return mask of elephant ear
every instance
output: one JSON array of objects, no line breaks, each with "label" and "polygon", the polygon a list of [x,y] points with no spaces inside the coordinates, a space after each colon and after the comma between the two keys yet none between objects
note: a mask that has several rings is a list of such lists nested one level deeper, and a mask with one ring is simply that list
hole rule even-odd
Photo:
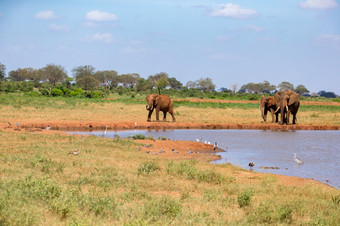
[{"label": "elephant ear", "polygon": [[293,92],[291,92],[290,95],[288,105],[290,105],[294,104],[294,103],[299,101],[299,95],[297,93]]},{"label": "elephant ear", "polygon": [[154,95],[154,105],[158,105],[160,101],[161,98],[160,95]]}]

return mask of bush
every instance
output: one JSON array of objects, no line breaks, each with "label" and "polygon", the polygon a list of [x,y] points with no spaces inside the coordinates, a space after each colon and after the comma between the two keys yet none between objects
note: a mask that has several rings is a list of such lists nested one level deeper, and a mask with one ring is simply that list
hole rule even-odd
[{"label": "bush", "polygon": [[74,88],[69,94],[70,97],[80,97],[84,91],[80,88]]},{"label": "bush", "polygon": [[160,167],[155,162],[151,161],[147,161],[145,162],[144,162],[140,164],[139,165],[137,169],[138,175],[143,174],[148,174],[155,171],[160,169]]},{"label": "bush", "polygon": [[103,92],[99,91],[92,91],[91,94],[91,98],[102,98],[104,96]]},{"label": "bush", "polygon": [[252,191],[246,190],[239,194],[237,199],[240,207],[247,206],[250,204],[252,193]]},{"label": "bush", "polygon": [[49,96],[50,94],[49,90],[45,88],[42,88],[39,90],[42,95],[45,96]]},{"label": "bush", "polygon": [[55,88],[53,89],[52,89],[50,94],[55,97],[58,96],[63,96],[63,94],[64,94],[62,90]]},{"label": "bush", "polygon": [[144,205],[144,212],[146,216],[152,218],[153,220],[157,220],[160,217],[164,216],[169,218],[173,218],[177,216],[181,213],[182,209],[181,204],[176,200],[167,197],[163,197],[159,199],[154,199]]}]

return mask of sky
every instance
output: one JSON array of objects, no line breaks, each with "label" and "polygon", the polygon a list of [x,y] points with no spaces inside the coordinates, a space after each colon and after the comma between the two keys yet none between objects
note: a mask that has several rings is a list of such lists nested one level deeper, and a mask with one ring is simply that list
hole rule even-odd
[{"label": "sky", "polygon": [[217,89],[222,87],[230,89],[236,83],[239,89],[243,84],[267,81],[276,86],[283,81],[291,82],[295,86],[302,84],[312,92],[324,90],[340,94],[340,0],[184,0],[9,0],[0,0],[0,62],[6,65],[6,72],[20,68],[31,67],[38,69],[50,64],[62,65],[71,78],[73,68],[84,65],[92,65],[97,70],[116,70],[119,74],[138,73],[143,78],[163,72],[185,84],[189,81],[194,81],[207,77],[211,78]]}]

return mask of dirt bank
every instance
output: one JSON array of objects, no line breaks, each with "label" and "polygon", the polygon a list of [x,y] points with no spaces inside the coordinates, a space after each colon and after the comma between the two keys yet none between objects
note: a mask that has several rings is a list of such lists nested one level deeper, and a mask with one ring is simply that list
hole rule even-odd
[{"label": "dirt bank", "polygon": [[[189,123],[155,122],[127,122],[129,121],[123,122],[107,122],[85,121],[80,122],[78,121],[54,121],[40,122],[36,120],[26,120],[20,122],[18,128],[26,129],[31,128],[37,128],[44,129],[48,126],[53,130],[82,130],[86,131],[97,130],[103,130],[107,125],[109,130],[130,129],[241,129],[264,130],[284,131],[295,130],[340,130],[340,125],[299,125],[301,124],[293,125],[283,125],[267,123],[251,124],[235,124],[223,123],[219,124],[209,123]],[[6,129],[7,128],[16,128],[16,122],[10,122],[8,123],[0,123],[0,128]]]}]

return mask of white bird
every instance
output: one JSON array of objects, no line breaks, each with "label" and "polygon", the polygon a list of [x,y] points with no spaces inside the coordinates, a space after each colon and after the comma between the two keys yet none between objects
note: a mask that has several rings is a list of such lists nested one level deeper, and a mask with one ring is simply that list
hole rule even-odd
[{"label": "white bird", "polygon": [[199,142],[199,139],[196,139],[196,142]]},{"label": "white bird", "polygon": [[300,165],[305,164],[299,159],[295,157],[297,156],[296,153],[294,153],[294,159],[297,164]]},{"label": "white bird", "polygon": [[69,154],[78,155],[80,153],[80,149],[76,149],[78,150],[76,151],[69,152]]},{"label": "white bird", "polygon": [[136,121],[135,123],[135,127],[136,129],[138,125]]},{"label": "white bird", "polygon": [[102,135],[102,137],[105,137],[107,130],[108,126],[106,125],[105,129]]},{"label": "white bird", "polygon": [[46,130],[50,130],[50,126],[48,125],[46,128]]}]

